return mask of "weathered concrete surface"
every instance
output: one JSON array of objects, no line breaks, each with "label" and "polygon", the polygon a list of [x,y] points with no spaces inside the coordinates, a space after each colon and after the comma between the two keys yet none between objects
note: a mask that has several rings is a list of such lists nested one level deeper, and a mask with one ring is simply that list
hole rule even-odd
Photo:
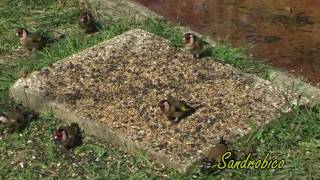
[{"label": "weathered concrete surface", "polygon": [[79,0],[79,3],[82,4],[82,7],[87,8],[94,9],[96,14],[107,19],[115,19],[128,18],[143,19],[149,17],[161,18],[160,17],[160,16],[144,7],[132,1],[126,0]]},{"label": "weathered concrete surface", "polygon": [[[244,74],[228,65],[224,65],[212,60],[195,60],[187,53],[180,49],[176,49],[170,46],[168,41],[141,30],[133,30],[57,62],[50,67],[31,74],[26,78],[19,79],[10,89],[10,96],[37,111],[52,111],[55,116],[69,122],[77,122],[85,131],[109,143],[117,145],[130,153],[137,154],[143,153],[149,158],[184,173],[188,171],[222,135],[228,140],[242,136],[250,132],[252,124],[260,126],[271,121],[280,115],[279,110],[287,112],[289,108],[284,95],[291,101],[295,101],[298,94],[286,92],[266,81],[251,75]],[[202,105],[203,107],[176,125],[172,125],[159,111],[157,105],[160,100],[165,98],[169,94],[195,105]]]},{"label": "weathered concrete surface", "polygon": [[276,85],[298,93],[309,98],[313,103],[320,102],[320,89],[307,83],[306,83],[299,79],[294,77],[294,75],[284,72],[275,71],[271,71],[270,75],[270,79],[272,83]]}]

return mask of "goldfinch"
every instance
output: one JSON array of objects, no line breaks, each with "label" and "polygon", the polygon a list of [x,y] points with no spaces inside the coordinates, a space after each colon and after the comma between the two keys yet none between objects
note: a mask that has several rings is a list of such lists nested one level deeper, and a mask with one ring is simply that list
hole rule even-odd
[{"label": "goldfinch", "polygon": [[[205,156],[202,161],[201,170],[201,172],[206,174],[210,174],[217,171],[218,170],[217,166],[220,161],[221,163],[222,157],[226,152],[230,152],[228,151],[228,147],[225,140],[224,140],[222,136],[220,139],[220,142],[211,148],[209,150]],[[230,150],[231,156],[229,159],[234,159],[235,157],[235,156]]]},{"label": "goldfinch", "polygon": [[18,28],[16,31],[16,35],[18,36],[19,40],[19,44],[23,47],[29,50],[39,49],[45,46],[45,45],[48,41],[48,38],[47,38],[36,33],[32,33],[27,30],[23,28]]},{"label": "goldfinch", "polygon": [[189,33],[185,33],[183,39],[184,44],[184,48],[189,52],[192,53],[193,57],[197,59],[200,58],[201,53],[204,52],[205,49],[208,44],[208,43],[204,41],[197,36],[193,33],[187,32]]},{"label": "goldfinch", "polygon": [[35,115],[35,113],[31,112],[25,112],[19,111],[15,110],[17,111],[0,112],[0,125],[1,125],[9,129],[10,132],[17,130],[20,130],[25,127],[28,123]]},{"label": "goldfinch", "polygon": [[54,131],[53,136],[54,142],[59,145],[63,148],[67,150],[73,148],[82,144],[82,137],[81,130],[78,124],[76,123],[72,123],[72,124],[68,126],[62,127]]},{"label": "goldfinch", "polygon": [[168,96],[168,98],[160,101],[158,105],[160,109],[169,119],[174,120],[172,121],[176,123],[180,122],[180,120],[186,116],[190,115],[190,114],[194,113],[195,109],[187,104],[186,102],[176,100],[176,99],[171,96]]},{"label": "goldfinch", "polygon": [[94,33],[99,31],[99,24],[95,21],[93,16],[91,12],[87,11],[88,12],[83,12],[79,17],[79,23],[80,27],[84,29],[86,31],[84,32],[88,34],[90,33]]}]

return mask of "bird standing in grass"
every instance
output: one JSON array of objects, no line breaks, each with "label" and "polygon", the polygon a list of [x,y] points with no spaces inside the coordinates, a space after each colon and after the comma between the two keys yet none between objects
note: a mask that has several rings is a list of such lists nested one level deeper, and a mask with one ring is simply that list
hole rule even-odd
[{"label": "bird standing in grass", "polygon": [[53,138],[55,143],[60,145],[64,150],[68,150],[82,144],[82,137],[81,130],[78,124],[76,123],[72,123],[71,125],[59,128],[60,129],[55,130],[53,134]]},{"label": "bird standing in grass", "polygon": [[[222,156],[227,152],[228,152],[228,147],[225,140],[224,140],[222,136],[220,139],[220,142],[213,147],[209,149],[208,153],[205,156],[202,161],[201,170],[201,172],[206,174],[210,174],[218,170],[217,165],[222,160]],[[235,156],[231,155],[232,158]]]},{"label": "bird standing in grass", "polygon": [[193,113],[194,113],[195,109],[187,104],[186,102],[177,100],[171,96],[168,96],[168,98],[160,101],[159,105],[158,105],[162,112],[163,113],[170,119],[174,121],[173,122],[177,123],[183,118]]},{"label": "bird standing in grass", "polygon": [[99,24],[95,21],[93,16],[91,12],[87,11],[82,13],[81,14],[79,18],[79,23],[80,27],[84,29],[86,31],[84,32],[88,34],[90,33],[94,33],[99,31]]},{"label": "bird standing in grass", "polygon": [[197,36],[193,33],[187,32],[189,33],[185,33],[183,39],[184,44],[184,48],[191,53],[192,53],[193,57],[197,59],[200,58],[200,54],[205,50],[206,45],[208,45],[208,43],[204,41]]},{"label": "bird standing in grass", "polygon": [[20,130],[25,127],[28,123],[35,115],[35,113],[31,112],[13,111],[10,111],[6,112],[1,112],[0,115],[0,124],[9,129],[10,132],[17,130]]},{"label": "bird standing in grass", "polygon": [[48,41],[48,38],[47,38],[36,33],[32,33],[27,30],[23,28],[19,28],[16,30],[16,34],[19,38],[19,44],[23,47],[29,50],[39,49],[45,46],[45,45]]}]

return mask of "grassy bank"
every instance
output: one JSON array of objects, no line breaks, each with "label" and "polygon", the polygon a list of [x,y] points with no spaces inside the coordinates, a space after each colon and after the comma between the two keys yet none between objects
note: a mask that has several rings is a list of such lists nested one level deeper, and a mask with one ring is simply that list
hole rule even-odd
[{"label": "grassy bank", "polygon": [[[140,28],[156,34],[170,40],[173,46],[182,47],[182,34],[179,29],[165,22],[150,19],[142,21],[119,20],[104,26],[101,33],[91,36],[85,36],[81,35],[77,24],[78,10],[74,1],[68,1],[66,5],[62,5],[53,0],[32,1],[28,0],[1,0],[0,6],[0,110],[7,110],[20,105],[9,99],[8,90],[22,71],[29,72],[40,69],[56,61],[94,45],[102,41],[114,37],[132,28]],[[37,179],[41,177],[54,178],[66,178],[79,177],[83,178],[132,179],[161,179],[165,176],[171,179],[188,179],[192,176],[184,176],[176,172],[163,170],[153,166],[149,166],[143,158],[135,158],[113,147],[104,145],[93,137],[85,136],[84,145],[63,156],[57,154],[51,140],[52,130],[64,124],[55,119],[49,114],[42,114],[38,119],[34,119],[26,130],[11,134],[6,133],[4,129],[0,127],[0,179]],[[292,116],[287,116],[264,127],[256,130],[232,145],[240,152],[253,152],[253,158],[263,158],[268,151],[279,159],[286,159],[285,169],[275,173],[270,171],[237,171],[232,173],[227,171],[223,174],[210,177],[210,179],[220,178],[220,176],[244,178],[247,173],[254,173],[257,178],[263,178],[274,174],[280,177],[300,176],[306,178],[316,177],[316,170],[320,169],[320,157],[319,153],[320,143],[320,110],[316,108],[312,111],[301,111],[293,106],[294,112]],[[219,43],[212,51],[211,55],[219,60],[232,65],[244,71],[257,74],[263,77],[267,78],[266,66],[251,60],[246,54],[246,49],[242,47],[238,48],[230,48],[227,43]],[[52,35],[57,32],[65,34],[66,38],[59,41],[40,51],[36,51],[29,55],[17,49],[19,43],[14,31],[18,27],[24,27],[34,31],[38,31]]]}]

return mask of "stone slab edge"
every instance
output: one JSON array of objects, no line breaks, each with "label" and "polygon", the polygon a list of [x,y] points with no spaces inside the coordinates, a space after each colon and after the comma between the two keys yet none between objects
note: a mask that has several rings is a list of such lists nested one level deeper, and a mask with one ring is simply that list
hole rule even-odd
[{"label": "stone slab edge", "polygon": [[[99,9],[103,9],[102,14],[106,14],[108,16],[114,12],[119,16],[126,17],[133,17],[137,19],[141,19],[149,17],[154,18],[158,18],[163,19],[163,16],[159,15],[145,7],[137,3],[130,0],[87,0],[88,4],[93,7],[99,7]],[[270,73],[270,79],[273,84],[279,87],[297,92],[305,96],[310,99],[312,103],[320,102],[320,89],[307,83],[303,81],[291,74],[283,71],[271,70]],[[191,31],[198,35],[198,36],[202,37],[201,34],[194,31],[187,27],[179,26],[180,30],[183,32],[187,32]],[[206,35],[205,40],[213,44],[214,46],[215,42]],[[82,1],[84,0],[79,0]]]},{"label": "stone slab edge", "polygon": [[[192,164],[195,164],[199,162],[188,162],[184,164],[178,163],[173,161],[167,156],[159,152],[155,152],[151,149],[147,149],[128,139],[112,131],[106,124],[91,120],[85,118],[80,116],[75,112],[68,109],[61,104],[55,102],[44,97],[45,96],[41,93],[28,87],[22,86],[20,82],[25,80],[24,78],[20,78],[9,90],[9,95],[17,101],[37,112],[52,112],[56,118],[60,119],[67,123],[77,122],[82,129],[83,129],[85,133],[92,135],[105,142],[105,143],[114,145],[118,147],[122,150],[138,157],[144,156],[150,160],[161,163],[167,167],[174,169],[184,174],[191,172]],[[38,73],[37,71],[32,73]]]}]

